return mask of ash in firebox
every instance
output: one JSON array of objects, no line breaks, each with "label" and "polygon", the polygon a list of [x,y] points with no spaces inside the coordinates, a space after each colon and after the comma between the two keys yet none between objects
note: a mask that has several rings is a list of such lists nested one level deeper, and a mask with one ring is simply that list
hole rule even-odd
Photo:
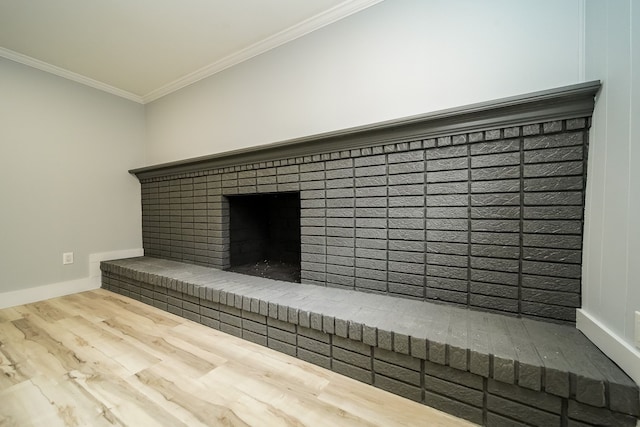
[{"label": "ash in firebox", "polygon": [[229,268],[228,271],[255,276],[268,278],[282,281],[300,283],[301,279],[300,266],[292,263],[288,263],[280,261],[267,260],[264,260],[253,263],[245,264]]}]

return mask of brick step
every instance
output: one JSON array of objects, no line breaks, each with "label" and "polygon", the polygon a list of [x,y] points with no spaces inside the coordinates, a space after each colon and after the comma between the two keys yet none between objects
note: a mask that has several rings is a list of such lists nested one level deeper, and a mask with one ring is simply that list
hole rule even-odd
[{"label": "brick step", "polygon": [[493,425],[594,425],[635,426],[640,410],[638,386],[579,331],[574,327],[383,295],[272,280],[162,259],[140,257],[102,262],[103,288],[120,293],[181,316],[302,359],[480,424]]}]

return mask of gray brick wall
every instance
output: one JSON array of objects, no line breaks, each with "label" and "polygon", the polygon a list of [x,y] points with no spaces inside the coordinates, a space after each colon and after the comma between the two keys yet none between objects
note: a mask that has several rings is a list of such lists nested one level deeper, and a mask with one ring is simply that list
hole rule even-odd
[{"label": "gray brick wall", "polygon": [[229,195],[300,191],[301,204],[301,282],[424,300],[432,300],[474,308],[562,322],[575,322],[575,308],[581,306],[580,281],[588,119],[573,119],[505,128],[308,156],[142,180],[143,240],[146,255],[220,268],[229,267]]}]

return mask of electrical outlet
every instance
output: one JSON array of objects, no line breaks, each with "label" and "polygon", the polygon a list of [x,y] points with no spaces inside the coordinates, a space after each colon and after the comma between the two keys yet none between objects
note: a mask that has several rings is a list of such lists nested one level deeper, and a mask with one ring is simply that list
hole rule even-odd
[{"label": "electrical outlet", "polygon": [[640,349],[640,311],[636,311],[635,314],[635,346]]},{"label": "electrical outlet", "polygon": [[74,256],[73,252],[69,252],[67,253],[63,253],[63,263],[64,265],[73,264],[74,260]]}]

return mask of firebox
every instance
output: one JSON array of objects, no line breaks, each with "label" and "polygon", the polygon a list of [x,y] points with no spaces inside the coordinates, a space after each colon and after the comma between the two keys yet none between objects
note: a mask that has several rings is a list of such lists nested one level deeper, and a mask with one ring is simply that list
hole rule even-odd
[{"label": "firebox", "polygon": [[295,192],[228,196],[230,221],[230,271],[292,282],[300,282],[301,241],[300,224],[300,192]]}]

